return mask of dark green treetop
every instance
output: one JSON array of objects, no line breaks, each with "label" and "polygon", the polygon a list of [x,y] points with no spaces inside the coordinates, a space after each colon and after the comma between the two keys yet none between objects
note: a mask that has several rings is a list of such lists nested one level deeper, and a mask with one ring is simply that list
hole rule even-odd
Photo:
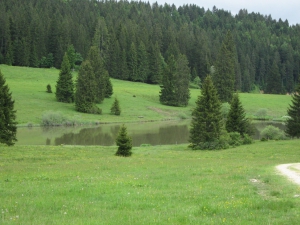
[{"label": "dark green treetop", "polygon": [[175,85],[175,79],[174,77],[176,69],[176,63],[174,57],[174,55],[170,55],[168,59],[166,67],[163,69],[163,73],[161,89],[159,98],[161,103],[166,105],[175,106],[177,105],[176,101]]},{"label": "dark green treetop", "polygon": [[95,103],[100,103],[104,100],[105,96],[105,85],[104,76],[105,76],[107,72],[104,66],[102,58],[101,59],[99,48],[96,46],[92,46],[90,49],[88,56],[88,59],[91,64],[95,78],[95,89],[94,91],[96,95]]},{"label": "dark green treetop", "polygon": [[16,124],[15,118],[16,120],[16,112],[14,109],[14,102],[12,99],[12,94],[10,93],[8,85],[7,85],[4,77],[1,71],[0,72],[0,143],[3,143],[9,146],[14,145],[17,140],[16,137],[16,133],[17,129]]},{"label": "dark green treetop", "polygon": [[175,62],[174,55],[170,55],[168,59],[167,65],[164,69],[161,89],[160,94],[160,102],[163,104],[173,106],[186,106],[190,97],[189,86],[190,69],[189,68],[187,59],[185,55],[180,54]]},{"label": "dark green treetop", "polygon": [[192,118],[190,134],[190,141],[193,148],[197,148],[201,143],[212,142],[216,141],[220,138],[222,125],[221,103],[218,98],[218,94],[213,84],[211,77],[207,76],[202,85],[201,94],[196,102],[196,107],[192,114],[193,118]]},{"label": "dark green treetop", "polygon": [[246,132],[247,133],[248,120],[247,120],[245,111],[239,99],[239,95],[236,93],[235,95],[234,93],[232,100],[230,104],[230,109],[227,117],[226,124],[226,130],[229,132],[236,132],[241,133],[239,134],[243,136]]},{"label": "dark green treetop", "polygon": [[76,58],[76,54],[74,46],[72,44],[68,46],[67,53],[70,66],[71,69],[74,69],[75,67]]},{"label": "dark green treetop", "polygon": [[70,103],[74,102],[74,85],[71,71],[67,53],[64,54],[66,55],[64,55],[58,80],[56,86],[56,97],[57,101],[61,102]]},{"label": "dark green treetop", "polygon": [[90,61],[87,60],[83,62],[79,71],[76,83],[75,102],[75,109],[80,112],[97,114],[101,114],[101,109],[97,108],[95,105],[96,95],[95,91],[96,89],[95,76]]},{"label": "dark green treetop", "polygon": [[217,59],[215,65],[215,70],[216,70],[213,77],[214,84],[218,92],[219,96],[221,102],[230,102],[232,98],[232,94],[234,90],[235,74],[235,55],[234,48],[235,50],[233,39],[230,31],[229,30],[224,41],[223,42],[218,54]]},{"label": "dark green treetop", "polygon": [[177,105],[180,106],[187,106],[190,98],[189,84],[190,78],[190,69],[188,65],[188,61],[186,56],[181,54],[180,53],[176,61],[175,83],[175,90]]}]

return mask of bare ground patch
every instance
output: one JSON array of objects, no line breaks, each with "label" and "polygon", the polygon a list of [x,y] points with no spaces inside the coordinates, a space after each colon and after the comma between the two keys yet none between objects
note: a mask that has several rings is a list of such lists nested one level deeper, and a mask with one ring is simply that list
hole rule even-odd
[{"label": "bare ground patch", "polygon": [[276,166],[276,168],[281,174],[285,176],[291,181],[299,185],[300,185],[300,163],[294,163],[290,164],[283,164]]}]

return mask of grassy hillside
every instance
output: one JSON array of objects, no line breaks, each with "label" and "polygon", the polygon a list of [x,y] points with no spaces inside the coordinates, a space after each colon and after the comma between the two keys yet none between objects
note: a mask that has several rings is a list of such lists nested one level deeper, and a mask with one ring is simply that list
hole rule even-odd
[{"label": "grassy hillside", "polygon": [[[74,104],[59,103],[55,100],[55,93],[50,94],[46,92],[46,85],[51,84],[53,93],[55,91],[55,87],[59,72],[59,70],[53,69],[39,69],[23,67],[13,67],[4,65],[0,65],[0,69],[4,75],[12,93],[15,101],[15,108],[17,111],[17,120],[19,124],[25,125],[29,123],[40,124],[42,115],[49,111],[58,111],[69,118],[83,123],[104,122],[122,122],[164,120],[187,118],[191,118],[191,113],[198,95],[200,95],[200,90],[191,89],[191,98],[187,107],[170,107],[159,104],[159,95],[160,87],[157,85],[152,85],[116,80],[112,79],[114,91],[112,98],[106,100],[98,106],[103,110],[103,115],[92,115],[75,112]],[[240,94],[240,98],[250,118],[259,108],[267,108],[269,117],[279,118],[286,115],[286,109],[291,100],[291,96],[279,95],[245,94]],[[110,109],[115,97],[119,99],[122,112],[120,116],[114,116],[110,115]],[[74,72],[74,81],[76,75]]]},{"label": "grassy hillside", "polygon": [[299,141],[269,141],[222,151],[189,151],[185,145],[143,147],[133,148],[133,157],[125,158],[113,156],[117,147],[30,146],[0,147],[0,208],[2,212],[0,218],[1,224],[79,224],[215,224],[298,224],[300,219],[299,210],[300,205],[299,196],[300,189],[275,172],[275,165],[284,163],[299,162],[300,158],[299,149]]}]

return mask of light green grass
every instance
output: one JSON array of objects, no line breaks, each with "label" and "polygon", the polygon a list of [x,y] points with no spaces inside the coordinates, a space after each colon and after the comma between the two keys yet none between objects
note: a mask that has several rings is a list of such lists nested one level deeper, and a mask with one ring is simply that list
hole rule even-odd
[{"label": "light green grass", "polygon": [[[171,120],[183,118],[189,119],[197,98],[200,94],[200,90],[195,89],[191,89],[191,98],[187,107],[172,107],[159,104],[159,93],[160,89],[159,85],[151,85],[140,83],[136,83],[112,79],[114,91],[112,98],[106,99],[99,106],[103,111],[103,115],[95,115],[79,113],[75,111],[74,104],[69,104],[57,102],[55,98],[55,93],[50,94],[46,92],[46,85],[50,84],[53,92],[55,92],[55,86],[58,78],[59,70],[53,69],[41,69],[21,67],[15,67],[4,65],[0,65],[0,69],[4,75],[12,93],[15,101],[15,108],[17,111],[17,120],[19,124],[24,125],[29,123],[36,124],[40,124],[42,116],[46,111],[58,111],[72,120],[75,120],[82,123],[111,122],[155,121],[164,120]],[[291,96],[279,95],[245,94],[241,93],[240,97],[248,116],[252,117],[259,108],[268,108],[268,117],[275,118],[280,118],[286,114],[286,110],[291,100]],[[121,116],[116,116],[110,115],[110,108],[116,96],[120,100]],[[75,81],[76,73],[73,74]]]},{"label": "light green grass", "polygon": [[146,146],[133,149],[133,156],[129,158],[115,157],[116,147],[31,146],[0,147],[0,208],[1,212],[0,223],[4,225],[9,224],[106,224],[224,224],[298,224],[300,220],[299,208],[300,202],[295,195],[300,194],[300,188],[276,173],[275,164],[299,162],[300,158],[299,149],[299,141],[269,141],[222,151],[194,151],[188,150],[186,145],[164,146]]}]

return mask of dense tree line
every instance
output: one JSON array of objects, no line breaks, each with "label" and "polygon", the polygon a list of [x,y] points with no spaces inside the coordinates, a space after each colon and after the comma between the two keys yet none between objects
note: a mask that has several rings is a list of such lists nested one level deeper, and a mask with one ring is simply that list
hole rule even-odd
[{"label": "dense tree line", "polygon": [[16,112],[14,109],[14,100],[12,100],[12,94],[1,71],[0,72],[0,144],[5,144],[9,146],[14,145],[17,140],[16,136],[17,130],[16,116]]},{"label": "dense tree line", "polygon": [[[230,54],[234,57],[230,61],[234,68],[234,89],[248,92],[257,87],[267,93],[279,93],[292,92],[300,74],[300,25],[290,26],[288,21],[277,21],[268,16],[257,13],[250,13],[243,8],[236,16],[225,10],[214,7],[210,11],[195,5],[184,5],[177,8],[173,5],[166,4],[162,5],[145,3],[141,1],[91,0],[29,0],[25,1],[11,0],[2,0],[0,4],[0,63],[19,66],[42,67],[60,67],[65,53],[70,45],[75,48],[68,53],[74,55],[72,62],[73,68],[87,57],[91,46],[97,46],[110,77],[127,80],[151,83],[161,83],[163,79],[164,67],[168,58],[173,55],[176,60],[181,54],[187,57],[190,76],[190,81],[198,77],[203,81],[213,65],[218,67],[218,56],[225,46],[227,33],[231,31],[233,46]],[[90,65],[84,65],[86,70]]]}]

